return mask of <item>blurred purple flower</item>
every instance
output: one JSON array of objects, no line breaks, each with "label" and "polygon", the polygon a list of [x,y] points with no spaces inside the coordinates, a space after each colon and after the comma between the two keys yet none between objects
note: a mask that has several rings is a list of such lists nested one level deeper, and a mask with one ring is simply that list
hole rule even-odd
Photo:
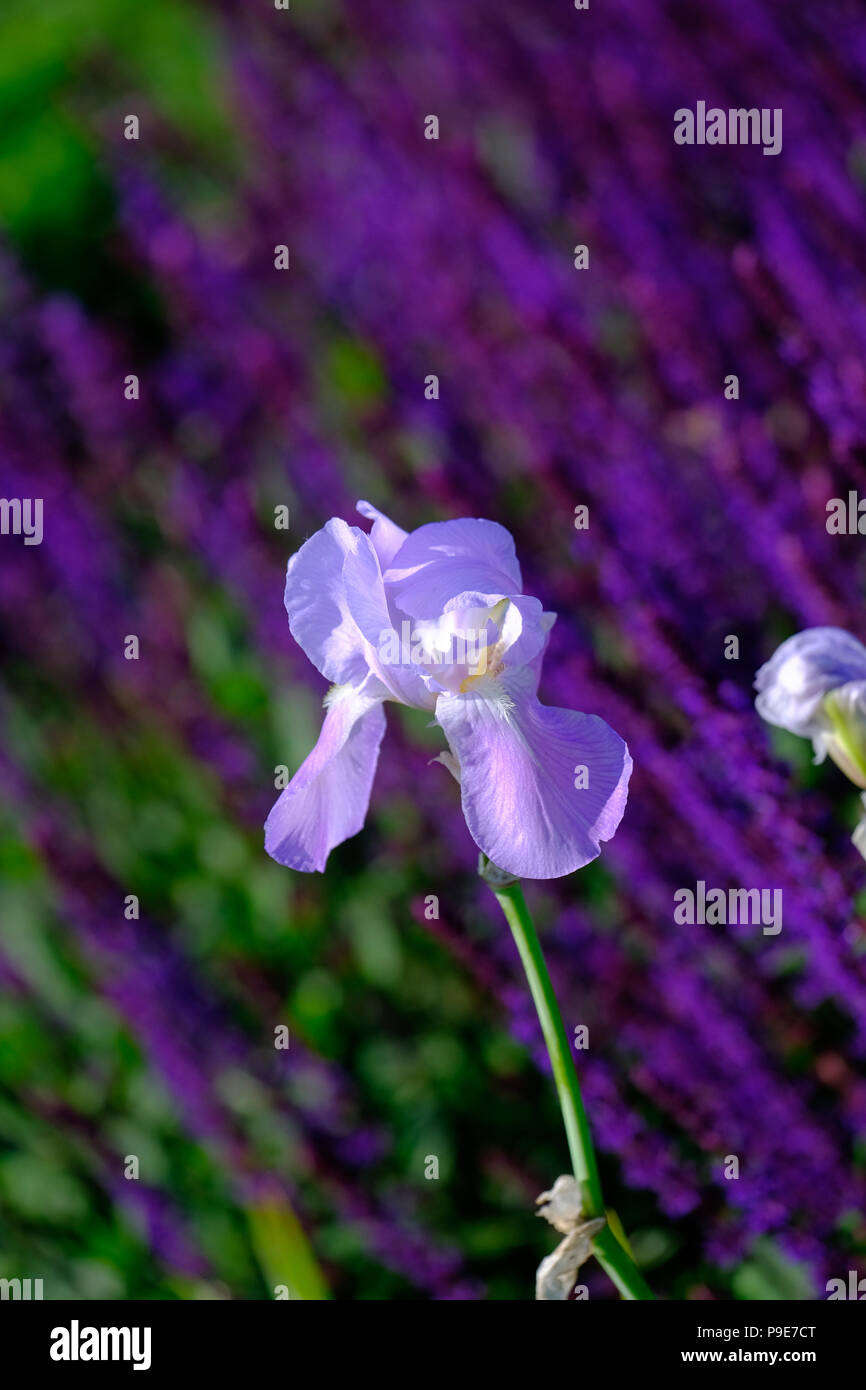
[{"label": "blurred purple flower", "polygon": [[365,818],[385,724],[382,706],[386,699],[433,712],[450,746],[439,758],[460,782],[464,816],[474,841],[497,866],[515,875],[543,879],[563,876],[590,862],[616,830],[624,810],[632,764],[625,742],[599,717],[542,705],[536,697],[542,660],[554,614],[544,612],[539,601],[524,594],[512,536],[496,522],[469,518],[423,525],[409,535],[370,505],[361,501],[357,510],[374,523],[370,535],[335,518],[309,539],[289,561],[285,597],[291,633],[318,670],[334,683],[325,700],[327,712],[319,741],[273,807],[266,824],[266,849],[278,862],[302,871],[323,871],[330,850],[360,830]]},{"label": "blurred purple flower", "polygon": [[848,632],[834,627],[816,627],[800,632],[783,643],[756,675],[756,708],[763,718],[796,734],[812,738],[816,762],[821,763],[828,753],[852,781],[862,787],[866,786],[866,760],[864,754],[866,671],[866,648]]},{"label": "blurred purple flower", "polygon": [[815,737],[826,726],[820,710],[826,693],[851,681],[866,678],[866,648],[848,632],[836,627],[814,627],[798,633],[785,641],[757,673],[754,686],[758,691],[756,707],[760,715],[769,722],[805,737]]}]

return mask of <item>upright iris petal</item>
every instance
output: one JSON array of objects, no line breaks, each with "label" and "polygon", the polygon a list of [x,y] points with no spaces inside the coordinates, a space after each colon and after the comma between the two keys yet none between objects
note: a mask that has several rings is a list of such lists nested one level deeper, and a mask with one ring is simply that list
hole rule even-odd
[{"label": "upright iris petal", "polygon": [[407,537],[407,533],[372,505],[364,501],[358,501],[357,506],[358,513],[374,523],[369,536],[383,571],[387,568]]},{"label": "upright iris petal", "polygon": [[368,668],[362,635],[349,609],[347,586],[342,573],[346,559],[355,556],[361,544],[372,553],[371,540],[357,528],[351,528],[339,519],[333,519],[321,530],[313,535],[288,562],[284,599],[292,635],[318,670],[334,683],[360,683],[366,676]]},{"label": "upright iris petal", "polygon": [[541,705],[536,694],[544,648],[555,616],[523,592],[512,536],[496,522],[474,519],[428,524],[408,534],[367,502],[357,508],[374,525],[369,535],[334,518],[289,561],[285,597],[291,632],[318,669],[337,684],[326,699],[327,712],[319,742],[275,804],[266,826],[266,850],[282,864],[304,871],[323,870],[329,851],[362,827],[385,724],[381,704],[388,699],[433,712],[449,746],[440,758],[460,781],[464,816],[475,842],[499,867],[516,876],[548,878],[566,875],[590,861],[617,828],[625,807],[631,760],[623,740],[598,717]]},{"label": "upright iris petal", "polygon": [[512,537],[505,528],[491,521],[465,518],[454,521],[428,524],[409,534],[384,575],[395,602],[405,614],[422,618],[436,617],[444,610],[448,600],[463,592],[474,591],[504,595],[521,593],[522,582]]}]

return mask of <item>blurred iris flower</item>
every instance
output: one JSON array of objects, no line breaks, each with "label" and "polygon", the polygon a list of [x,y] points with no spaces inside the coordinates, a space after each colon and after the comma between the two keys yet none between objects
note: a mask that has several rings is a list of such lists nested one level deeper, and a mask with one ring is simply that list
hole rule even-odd
[{"label": "blurred iris flower", "polygon": [[[856,786],[866,789],[866,648],[848,632],[834,627],[806,629],[785,641],[755,675],[757,712],[769,722],[812,740],[816,764],[829,755]],[[866,818],[858,826],[852,839],[866,858]]]},{"label": "blurred iris flower", "polygon": [[487,857],[509,874],[543,879],[563,876],[587,864],[614,833],[624,812],[632,763],[625,743],[600,717],[543,705],[536,698],[542,659],[555,614],[544,612],[539,601],[524,595],[512,535],[496,522],[468,518],[427,524],[408,534],[369,504],[360,501],[357,511],[374,524],[370,533],[333,518],[289,560],[284,598],[292,634],[316,668],[333,683],[325,698],[326,713],[319,740],[271,810],[265,829],[266,851],[279,862],[301,871],[323,871],[330,850],[362,829],[386,723],[382,706],[387,699],[432,712],[449,746],[439,757],[460,782],[463,812],[472,837]]},{"label": "blurred iris flower", "polygon": [[844,630],[831,627],[819,627],[805,630],[786,640],[759,670],[755,680],[757,711],[766,721],[812,740],[816,763],[822,762],[828,754],[857,786],[866,787],[866,647]]}]

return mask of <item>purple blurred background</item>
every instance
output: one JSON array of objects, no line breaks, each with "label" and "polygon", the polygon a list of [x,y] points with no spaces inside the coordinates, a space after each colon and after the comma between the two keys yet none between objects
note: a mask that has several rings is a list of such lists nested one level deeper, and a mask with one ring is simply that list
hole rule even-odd
[{"label": "purple blurred background", "polygon": [[[514,532],[527,590],[557,612],[541,699],[603,715],[628,741],[636,764],[625,820],[595,866],[530,891],[568,1026],[589,1025],[590,1047],[578,1057],[606,1186],[654,1289],[670,1298],[824,1298],[826,1280],[863,1267],[866,1141],[866,867],[849,840],[860,807],[835,768],[812,768],[808,744],[763,726],[752,708],[753,673],[785,635],[810,624],[839,624],[863,638],[863,539],[826,533],[826,502],[866,485],[866,27],[858,4],[680,3],[447,5],[162,3],[133,31],[118,0],[85,0],[73,16],[29,22],[18,0],[0,27],[1,218],[0,496],[44,499],[43,544],[0,536],[0,975],[0,1275],[46,1277],[46,1297],[263,1298],[292,1277],[296,1212],[334,1298],[526,1298],[548,1240],[531,1202],[568,1162],[536,1022],[510,940],[474,871],[476,854],[426,720],[389,708],[389,730],[367,829],[333,855],[324,878],[294,876],[265,859],[261,832],[278,764],[294,771],[314,741],[324,684],[290,640],[281,601],[286,558],[309,534],[365,496],[405,527],[465,514],[496,519]],[[784,148],[677,146],[673,111],[697,104],[783,109]],[[782,890],[784,930],[674,923],[674,892],[697,884]],[[426,895],[439,896],[440,920],[424,920]],[[127,1155],[140,1156],[140,1180],[123,1178]],[[139,140],[123,139],[127,114],[139,115]]]}]

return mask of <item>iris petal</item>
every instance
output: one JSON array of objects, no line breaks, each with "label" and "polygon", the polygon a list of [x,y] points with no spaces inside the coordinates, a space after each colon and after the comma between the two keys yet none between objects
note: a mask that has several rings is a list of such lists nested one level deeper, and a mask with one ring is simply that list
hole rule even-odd
[{"label": "iris petal", "polygon": [[361,694],[353,687],[342,687],[333,692],[318,741],[272,809],[265,824],[265,849],[277,862],[302,872],[323,871],[330,850],[362,829],[367,811],[381,743],[386,726],[380,697]]},{"label": "iris petal", "polygon": [[[394,629],[383,586],[379,562],[367,536],[362,536],[365,544],[355,543],[346,554],[343,566],[343,577],[347,608],[363,640],[366,667],[381,684],[381,690],[402,703],[424,708],[433,706],[422,676],[408,659],[410,652],[404,653],[403,634]],[[399,654],[399,660],[385,659],[389,649]]]},{"label": "iris petal", "polygon": [[380,562],[383,571],[387,568],[409,534],[367,501],[357,501],[356,510],[365,518],[374,522],[370,535],[371,542]]},{"label": "iris petal", "polygon": [[471,694],[439,697],[435,713],[459,765],[463,811],[473,840],[497,866],[520,877],[544,879],[566,875],[592,861],[600,851],[600,842],[613,836],[624,811],[632,762],[625,743],[600,717],[541,705],[534,693],[534,682],[526,672],[497,679],[483,678]]},{"label": "iris petal", "polygon": [[413,618],[437,618],[456,595],[471,591],[488,594],[515,595],[522,591],[522,580],[511,534],[497,523],[480,519],[463,518],[453,521],[426,524],[412,532],[396,554],[384,576],[389,595],[401,610]]},{"label": "iris petal", "polygon": [[866,678],[866,648],[848,632],[831,626],[805,629],[782,643],[770,660],[759,669],[755,679],[757,712],[768,722],[805,737],[816,737],[826,725],[821,709],[823,698],[827,692],[852,681]]},{"label": "iris petal", "polygon": [[360,685],[368,670],[363,638],[349,610],[343,573],[344,558],[362,546],[372,549],[370,538],[358,528],[351,528],[340,519],[332,519],[301,546],[288,562],[284,599],[291,633],[309,659],[329,681],[339,684],[349,683]]}]

